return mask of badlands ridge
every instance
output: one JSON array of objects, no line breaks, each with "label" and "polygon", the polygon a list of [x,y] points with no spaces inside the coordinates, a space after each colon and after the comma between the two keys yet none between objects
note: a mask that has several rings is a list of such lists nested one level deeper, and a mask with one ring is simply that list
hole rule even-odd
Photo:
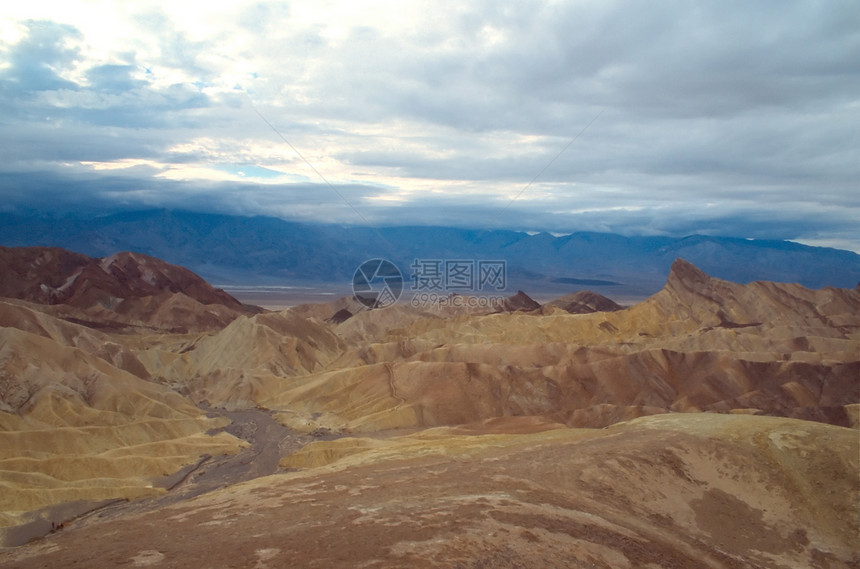
[{"label": "badlands ridge", "polygon": [[7,550],[0,554],[0,566],[173,566],[230,567],[860,567],[858,544],[860,381],[860,291],[762,282],[743,285],[714,279],[682,260],[676,261],[661,292],[624,310],[599,294],[578,293],[535,308],[518,293],[499,313],[435,306],[364,310],[352,299],[269,312],[240,303],[186,270],[140,254],[121,253],[100,260],[49,248],[0,248],[0,532]]}]

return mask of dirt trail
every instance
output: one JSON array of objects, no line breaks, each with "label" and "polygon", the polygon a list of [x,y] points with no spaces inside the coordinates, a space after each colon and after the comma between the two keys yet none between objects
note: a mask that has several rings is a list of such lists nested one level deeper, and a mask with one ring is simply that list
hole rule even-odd
[{"label": "dirt trail", "polygon": [[281,458],[297,450],[316,438],[309,435],[302,434],[278,423],[268,411],[257,409],[230,411],[203,407],[208,414],[215,416],[222,416],[231,420],[231,424],[217,431],[224,431],[248,442],[249,446],[236,455],[213,457],[200,463],[184,474],[184,479],[178,483],[174,482],[170,493],[179,493],[185,498],[208,492],[215,489],[275,473],[280,470],[278,464]]},{"label": "dirt trail", "polygon": [[[221,488],[283,471],[279,466],[280,459],[298,450],[306,444],[315,440],[330,440],[338,436],[324,432],[303,434],[282,425],[272,418],[272,412],[260,409],[229,411],[223,409],[200,406],[211,416],[222,416],[231,420],[230,424],[213,432],[225,431],[248,442],[248,446],[237,454],[213,457],[205,455],[196,463],[154,482],[154,485],[165,488],[167,493],[159,497],[130,502],[122,501],[112,501],[106,504],[92,503],[89,507],[82,505],[69,516],[70,511],[62,505],[50,508],[45,519],[62,520],[66,525],[73,524],[79,527],[93,521],[102,521],[154,510],[192,498]],[[46,534],[50,528],[46,521],[33,532],[21,537],[21,544]]]}]

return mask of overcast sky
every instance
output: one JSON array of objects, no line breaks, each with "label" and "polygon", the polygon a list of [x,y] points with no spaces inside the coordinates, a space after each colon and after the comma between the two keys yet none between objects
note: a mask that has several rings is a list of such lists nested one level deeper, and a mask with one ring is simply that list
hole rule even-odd
[{"label": "overcast sky", "polygon": [[364,225],[425,224],[552,231],[596,230],[633,234],[709,234],[787,239],[860,250],[860,2],[692,2],[318,1],[302,2],[25,1],[5,2],[0,22],[0,211],[116,210],[167,207]]}]

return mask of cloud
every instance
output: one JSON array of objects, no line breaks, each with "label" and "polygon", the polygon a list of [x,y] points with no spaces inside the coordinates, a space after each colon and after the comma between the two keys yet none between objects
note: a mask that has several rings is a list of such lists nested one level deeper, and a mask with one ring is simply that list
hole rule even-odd
[{"label": "cloud", "polygon": [[8,111],[0,121],[0,133],[5,141],[0,186],[5,208],[54,209],[178,207],[344,223],[485,226],[564,232],[581,229],[654,234],[704,233],[841,243],[859,250],[856,134],[860,129],[860,35],[860,7],[850,3],[677,3],[669,0],[644,4],[613,2],[364,2],[235,3],[226,8],[193,3],[131,2],[96,13],[80,4],[14,6],[0,44],[0,100]]},{"label": "cloud", "polygon": [[8,64],[2,71],[3,91],[7,97],[24,97],[35,92],[77,88],[75,83],[64,78],[59,72],[76,64],[80,56],[80,49],[74,45],[82,37],[79,31],[72,26],[48,21],[28,21],[23,23],[27,30],[26,36],[6,53]]},{"label": "cloud", "polygon": [[139,71],[138,67],[131,65],[104,64],[106,65],[97,65],[87,70],[86,77],[90,89],[97,92],[105,94],[118,94],[136,90],[142,88],[146,85],[146,81],[137,77]]}]

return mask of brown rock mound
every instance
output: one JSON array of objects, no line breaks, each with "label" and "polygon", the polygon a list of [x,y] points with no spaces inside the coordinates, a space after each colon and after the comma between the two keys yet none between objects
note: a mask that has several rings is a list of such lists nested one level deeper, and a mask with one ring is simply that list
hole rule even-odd
[{"label": "brown rock mound", "polygon": [[0,296],[56,307],[49,312],[65,319],[103,328],[119,328],[123,326],[140,326],[179,332],[220,328],[241,314],[253,314],[259,312],[257,308],[244,305],[222,290],[214,288],[189,270],[143,254],[123,252],[99,260],[58,248],[32,247],[12,248],[0,247]]},{"label": "brown rock mound", "polygon": [[344,322],[353,316],[352,312],[345,308],[343,308],[335,313],[329,318],[325,320],[328,322],[334,324],[340,324]]},{"label": "brown rock mound", "polygon": [[597,293],[590,291],[579,291],[562,297],[547,303],[551,306],[559,307],[569,313],[574,314],[585,314],[599,312],[614,312],[624,308],[610,299]]},{"label": "brown rock mound", "polygon": [[312,303],[302,304],[289,308],[290,312],[304,318],[315,318],[323,321],[331,319],[334,315],[344,310],[354,315],[360,312],[366,311],[367,307],[362,304],[352,296],[345,296],[329,302],[321,303]]},{"label": "brown rock mound", "polygon": [[648,301],[669,316],[687,317],[704,326],[739,328],[762,325],[771,326],[778,324],[806,326],[815,329],[848,327],[847,331],[857,331],[860,312],[860,297],[855,290],[828,287],[820,290],[811,290],[797,284],[766,282],[756,282],[745,285],[734,283],[711,277],[683,259],[678,259],[673,263],[665,288]]},{"label": "brown rock mound", "polygon": [[225,406],[231,409],[253,407],[274,392],[279,392],[294,386],[287,378],[297,378],[319,371],[342,351],[342,340],[325,324],[315,319],[303,318],[288,310],[278,313],[265,313],[249,317],[241,316],[216,333],[203,335],[190,342],[184,342],[171,346],[154,346],[138,352],[139,357],[154,378],[170,385],[196,402]]},{"label": "brown rock mound", "polygon": [[520,290],[514,295],[504,300],[499,311],[508,312],[524,311],[526,312],[540,309],[541,305],[530,297],[524,292]]}]

